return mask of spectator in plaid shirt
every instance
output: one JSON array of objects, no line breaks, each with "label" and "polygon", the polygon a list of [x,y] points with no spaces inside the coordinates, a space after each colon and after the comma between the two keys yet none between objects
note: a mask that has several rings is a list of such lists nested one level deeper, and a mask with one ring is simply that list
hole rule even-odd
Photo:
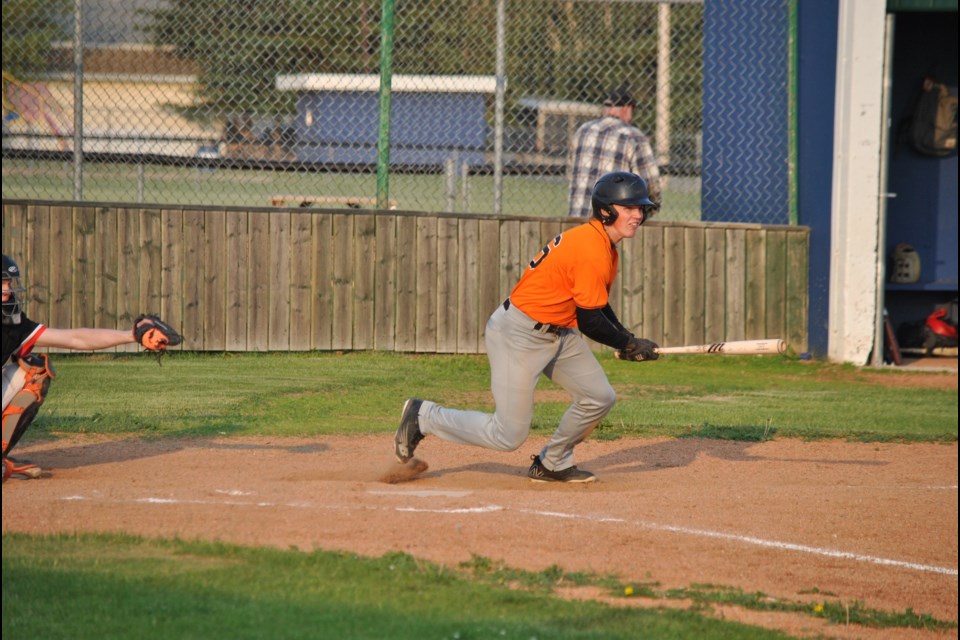
[{"label": "spectator in plaid shirt", "polygon": [[642,132],[631,124],[636,103],[629,91],[622,87],[612,90],[603,105],[602,117],[584,123],[576,132],[572,141],[568,161],[568,175],[570,182],[568,215],[572,217],[592,217],[592,188],[600,177],[610,172],[623,171],[634,173],[645,179],[648,185],[650,198],[659,205],[661,201],[659,170],[655,156],[648,139]]}]

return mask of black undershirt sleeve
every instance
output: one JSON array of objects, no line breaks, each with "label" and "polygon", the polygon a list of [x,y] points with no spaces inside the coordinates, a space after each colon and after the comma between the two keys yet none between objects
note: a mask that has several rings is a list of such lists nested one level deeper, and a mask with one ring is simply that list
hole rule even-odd
[{"label": "black undershirt sleeve", "polygon": [[601,309],[603,314],[618,330],[626,333],[630,333],[620,322],[613,310],[608,303],[604,308]]},{"label": "black undershirt sleeve", "polygon": [[601,309],[586,309],[577,307],[576,312],[578,327],[583,334],[595,341],[617,349],[623,349],[632,335],[619,323],[611,308],[607,306]]}]

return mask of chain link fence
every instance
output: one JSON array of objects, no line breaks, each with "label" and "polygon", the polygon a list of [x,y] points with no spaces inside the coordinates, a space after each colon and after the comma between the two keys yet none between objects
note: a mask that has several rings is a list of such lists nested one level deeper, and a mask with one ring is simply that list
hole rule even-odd
[{"label": "chain link fence", "polygon": [[[598,116],[609,89],[626,86],[638,101],[633,124],[649,136],[662,174],[663,219],[701,220],[704,166],[705,6],[701,1],[508,0],[395,0],[391,51],[384,52],[381,0],[5,0],[3,6],[3,198],[227,206],[393,207],[397,209],[546,216],[566,216],[568,143],[579,124]],[[381,119],[380,73],[387,64],[392,72],[389,120]],[[756,120],[752,136],[788,138],[782,122]],[[730,163],[756,150],[721,137],[717,143]],[[769,222],[764,205],[738,214],[738,221]],[[782,68],[769,79],[778,92],[764,99],[784,101]],[[763,4],[766,11],[786,12],[786,1]],[[776,46],[787,47],[783,32],[770,32]],[[378,143],[389,135],[388,155]]]}]

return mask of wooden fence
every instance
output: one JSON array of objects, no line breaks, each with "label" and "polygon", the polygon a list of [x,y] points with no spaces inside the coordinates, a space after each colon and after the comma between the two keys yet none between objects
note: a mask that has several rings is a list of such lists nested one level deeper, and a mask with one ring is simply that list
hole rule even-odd
[{"label": "wooden fence", "polygon": [[[577,219],[482,216],[385,211],[188,208],[3,201],[3,252],[19,262],[28,288],[27,316],[50,326],[127,328],[140,312],[157,313],[182,330],[187,350],[227,351],[377,350],[434,353],[482,353],[485,320],[512,288],[526,264],[552,236],[583,222]],[[809,228],[802,227],[709,223],[660,223],[652,220],[620,245],[620,271],[610,302],[629,330],[667,346],[782,336],[795,351],[807,350],[808,268]]]}]

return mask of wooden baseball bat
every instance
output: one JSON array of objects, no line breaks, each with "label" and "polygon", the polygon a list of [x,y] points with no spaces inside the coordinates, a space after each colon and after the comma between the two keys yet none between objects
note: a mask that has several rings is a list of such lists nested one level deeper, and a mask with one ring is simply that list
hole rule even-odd
[{"label": "wooden baseball bat", "polygon": [[674,347],[661,347],[655,350],[660,354],[717,354],[742,355],[783,354],[786,349],[785,341],[781,339],[764,339],[760,340],[746,340]]}]

